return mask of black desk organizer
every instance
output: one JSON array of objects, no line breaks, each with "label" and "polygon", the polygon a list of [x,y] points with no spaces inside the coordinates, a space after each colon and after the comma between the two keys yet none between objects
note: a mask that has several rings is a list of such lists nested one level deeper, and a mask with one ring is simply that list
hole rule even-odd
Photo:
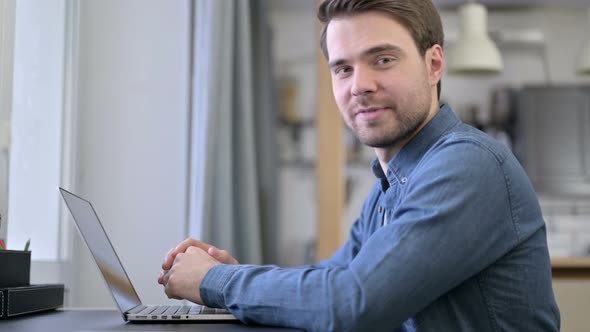
[{"label": "black desk organizer", "polygon": [[63,305],[64,289],[64,284],[46,284],[30,285],[30,269],[31,251],[0,250],[0,320],[16,316],[47,310],[55,309]]}]

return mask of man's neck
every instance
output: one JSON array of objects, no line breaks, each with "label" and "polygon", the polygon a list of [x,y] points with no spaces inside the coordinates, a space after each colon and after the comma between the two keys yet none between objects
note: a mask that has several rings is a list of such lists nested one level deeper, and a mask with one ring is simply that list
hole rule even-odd
[{"label": "man's neck", "polygon": [[431,106],[431,111],[426,119],[415,132],[406,139],[397,144],[393,146],[381,148],[374,148],[374,150],[382,168],[383,171],[387,176],[388,164],[406,144],[410,141],[421,131],[424,126],[429,123],[440,110],[439,101],[435,97]]},{"label": "man's neck", "polygon": [[414,133],[411,137],[401,142],[395,146],[383,148],[374,148],[375,153],[378,159],[384,174],[387,174],[388,166],[389,161],[393,159],[401,149],[415,134]]}]

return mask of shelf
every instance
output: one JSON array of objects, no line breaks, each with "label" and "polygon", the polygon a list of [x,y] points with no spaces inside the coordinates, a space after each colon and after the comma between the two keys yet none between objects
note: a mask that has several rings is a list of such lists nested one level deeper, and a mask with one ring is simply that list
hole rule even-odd
[{"label": "shelf", "polygon": [[590,257],[557,257],[551,259],[551,265],[553,278],[567,278],[586,279],[590,279]]}]

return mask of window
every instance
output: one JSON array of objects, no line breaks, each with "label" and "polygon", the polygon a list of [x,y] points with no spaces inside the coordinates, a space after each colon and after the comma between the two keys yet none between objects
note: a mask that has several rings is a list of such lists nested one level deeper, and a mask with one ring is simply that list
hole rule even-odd
[{"label": "window", "polygon": [[56,261],[66,252],[62,247],[66,238],[61,230],[60,207],[57,186],[61,183],[62,147],[62,130],[64,117],[66,52],[66,1],[23,1],[17,3],[15,19],[14,53],[13,99],[11,119],[11,140],[10,153],[7,246],[12,249],[20,249],[31,238],[32,260]]}]

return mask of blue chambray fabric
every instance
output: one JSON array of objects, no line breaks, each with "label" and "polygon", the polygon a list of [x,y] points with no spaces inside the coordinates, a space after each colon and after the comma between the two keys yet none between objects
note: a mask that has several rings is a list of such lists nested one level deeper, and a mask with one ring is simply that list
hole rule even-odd
[{"label": "blue chambray fabric", "polygon": [[331,258],[316,265],[288,268],[273,266],[233,265],[218,265],[208,272],[200,287],[201,295],[206,305],[226,308],[245,323],[292,327],[315,331],[559,331],[560,315],[553,293],[545,226],[537,197],[527,176],[518,161],[508,149],[479,131],[462,123],[448,106],[442,105],[436,116],[389,162],[386,175],[376,159],[371,169],[378,179],[351,230],[349,239]]}]

